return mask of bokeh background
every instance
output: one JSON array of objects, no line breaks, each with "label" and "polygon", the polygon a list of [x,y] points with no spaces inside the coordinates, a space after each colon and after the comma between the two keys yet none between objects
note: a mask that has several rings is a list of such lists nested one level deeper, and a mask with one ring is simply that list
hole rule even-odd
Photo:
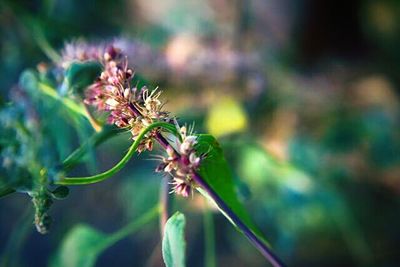
[{"label": "bokeh background", "polygon": [[[103,40],[116,41],[124,48],[137,73],[152,87],[161,86],[168,109],[185,122],[195,121],[197,132],[208,132],[218,137],[234,173],[240,197],[277,252],[289,266],[398,266],[400,261],[400,126],[399,88],[400,84],[400,2],[395,0],[297,0],[185,0],[128,0],[98,1],[66,0],[22,1],[2,0],[0,4],[0,103],[8,101],[9,92],[23,70],[51,60],[51,49],[60,50],[66,42],[80,38],[95,42]],[[152,172],[156,164],[143,154],[112,179],[96,185],[73,187],[68,198],[55,204],[51,211],[54,221],[51,232],[43,237],[32,226],[30,198],[21,194],[14,194],[0,201],[0,266],[46,266],[68,230],[79,223],[87,223],[104,232],[113,232],[144,212],[157,202],[161,177]],[[163,266],[156,248],[159,241],[158,223],[154,221],[136,234],[118,243],[101,255],[96,266]],[[266,266],[265,259],[216,211],[213,217],[215,224],[218,266]],[[175,207],[187,215],[187,248],[188,266],[203,266],[204,244],[202,218],[204,203],[201,198],[183,199],[177,197]],[[97,163],[84,164],[73,173],[79,175],[106,169],[119,159],[129,145],[128,136],[121,136],[100,146],[96,153]]]}]

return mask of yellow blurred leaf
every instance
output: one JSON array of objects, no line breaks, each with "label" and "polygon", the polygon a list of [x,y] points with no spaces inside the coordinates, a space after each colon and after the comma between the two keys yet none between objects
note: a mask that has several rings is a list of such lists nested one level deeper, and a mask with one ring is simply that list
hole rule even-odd
[{"label": "yellow blurred leaf", "polygon": [[246,129],[248,123],[247,116],[243,108],[238,101],[234,99],[229,97],[225,97],[211,106],[206,121],[206,126],[209,133],[217,137],[242,131]]}]

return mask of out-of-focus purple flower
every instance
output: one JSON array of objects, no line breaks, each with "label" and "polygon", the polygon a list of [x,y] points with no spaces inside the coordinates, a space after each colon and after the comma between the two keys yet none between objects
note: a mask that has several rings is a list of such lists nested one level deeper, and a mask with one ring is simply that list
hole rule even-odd
[{"label": "out-of-focus purple flower", "polygon": [[105,51],[106,43],[89,43],[80,39],[77,40],[73,41],[65,44],[64,48],[61,52],[61,60],[60,64],[64,69],[68,68],[71,63],[77,61],[100,61]]}]

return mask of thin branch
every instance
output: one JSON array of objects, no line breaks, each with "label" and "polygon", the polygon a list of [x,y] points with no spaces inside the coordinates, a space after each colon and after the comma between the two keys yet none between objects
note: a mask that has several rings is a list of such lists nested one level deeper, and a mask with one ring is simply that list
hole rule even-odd
[{"label": "thin branch", "polygon": [[95,183],[100,182],[109,178],[115,174],[123,168],[133,155],[136,151],[145,135],[152,130],[156,128],[162,128],[167,130],[175,134],[177,130],[173,126],[167,123],[163,122],[157,122],[152,124],[143,130],[138,136],[134,142],[133,142],[128,151],[122,159],[115,165],[110,169],[106,171],[96,175],[83,177],[61,177],[53,183],[63,185],[76,185],[91,184]]},{"label": "thin branch", "polygon": [[62,166],[61,167],[63,171],[67,171],[71,169],[76,165],[81,162],[82,159],[85,155],[90,149],[99,145],[104,142],[110,138],[115,136],[118,133],[122,130],[114,127],[105,126],[102,130],[101,132],[95,133],[85,142],[78,148],[74,151],[62,162]]},{"label": "thin branch", "polygon": [[157,205],[149,210],[149,211],[125,226],[121,229],[114,233],[110,235],[104,245],[105,247],[109,247],[129,235],[134,233],[142,227],[150,222],[154,219],[156,218],[160,211],[160,207],[157,203]]}]

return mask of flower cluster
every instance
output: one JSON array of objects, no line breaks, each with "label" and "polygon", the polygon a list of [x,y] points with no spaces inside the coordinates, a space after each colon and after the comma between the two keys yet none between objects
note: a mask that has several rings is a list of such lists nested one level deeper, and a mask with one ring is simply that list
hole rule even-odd
[{"label": "flower cluster", "polygon": [[[86,98],[84,102],[89,105],[95,106],[99,111],[109,111],[108,123],[113,124],[120,128],[125,128],[130,131],[134,139],[138,136],[142,129],[150,125],[156,121],[168,121],[170,120],[167,112],[162,111],[163,104],[159,99],[161,92],[156,90],[151,91],[145,87],[139,89],[136,87],[131,87],[131,80],[133,76],[133,70],[128,67],[128,62],[119,49],[113,46],[109,46],[106,50],[101,60],[104,66],[104,70],[96,82],[91,85],[86,91]],[[155,129],[147,134],[138,149],[140,152],[146,149],[152,151],[153,143],[152,139],[157,133],[158,129]]]},{"label": "flower cluster", "polygon": [[[98,111],[105,112],[109,112],[107,122],[121,128],[127,129],[131,132],[133,139],[136,139],[143,129],[156,122],[162,121],[179,125],[169,117],[169,113],[162,110],[163,104],[160,99],[161,92],[156,89],[151,91],[145,87],[139,88],[131,86],[131,81],[133,77],[133,71],[128,65],[127,57],[122,54],[121,50],[112,45],[103,49],[104,53],[98,61],[102,63],[104,68],[103,71],[96,81],[86,89],[86,97],[84,101],[87,105],[94,106]],[[195,174],[199,167],[202,157],[196,154],[195,147],[197,141],[191,130],[187,131],[187,127],[181,127],[177,126],[179,135],[173,146],[161,136],[160,129],[154,129],[148,133],[142,140],[138,148],[139,153],[145,150],[153,150],[153,139],[162,140],[163,146],[166,150],[167,156],[161,158],[162,163],[157,167],[156,171],[170,174],[173,178],[172,185],[172,191],[185,197],[189,196],[193,191],[195,185],[194,178]],[[88,53],[95,49],[91,48]]]},{"label": "flower cluster", "polygon": [[187,133],[187,130],[185,126],[180,128],[181,141],[177,141],[176,144],[177,150],[170,146],[166,149],[168,157],[161,157],[162,162],[156,169],[157,172],[165,172],[170,174],[173,178],[172,184],[173,186],[173,192],[174,192],[187,198],[193,192],[193,188],[195,185],[193,178],[195,172],[200,166],[202,156],[198,156],[195,151],[194,147],[197,143],[196,136]]}]

